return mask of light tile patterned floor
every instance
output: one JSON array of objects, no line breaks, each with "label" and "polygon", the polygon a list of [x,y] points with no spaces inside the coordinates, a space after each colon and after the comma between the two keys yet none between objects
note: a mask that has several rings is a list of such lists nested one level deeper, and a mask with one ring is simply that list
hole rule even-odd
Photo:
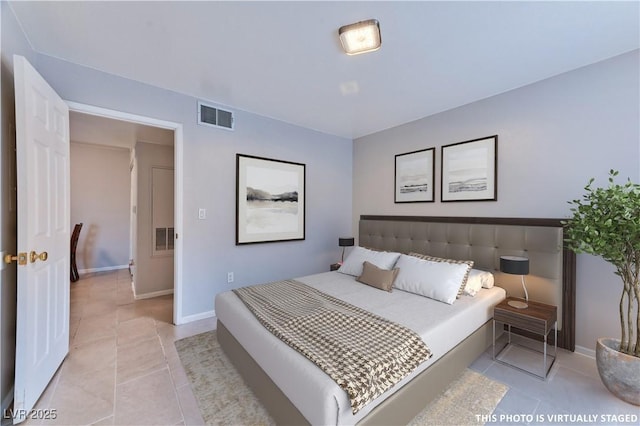
[{"label": "light tile patterned floor", "polygon": [[46,422],[30,420],[25,425],[44,424],[84,425],[92,424],[111,425],[157,424],[168,425],[199,425],[204,424],[175,348],[173,341],[215,328],[215,319],[208,319],[179,326],[172,326],[173,298],[169,296],[140,300],[134,300],[128,269],[82,276],[78,282],[71,283],[70,352],[37,404],[36,409],[56,409],[57,418]]},{"label": "light tile patterned floor", "polygon": [[[544,381],[512,368],[493,361],[491,347],[469,367],[492,379],[506,384],[510,388],[489,419],[484,419],[489,425],[556,425],[580,424],[591,420],[591,424],[622,425],[635,425],[640,416],[640,408],[618,399],[607,390],[600,380],[594,359],[577,353],[559,349],[557,360],[549,374],[548,380]],[[509,356],[511,361],[531,371],[541,371],[542,355],[525,350],[514,350]],[[540,350],[541,343],[514,336],[514,342]]]},{"label": "light tile patterned floor", "polygon": [[[47,424],[86,425],[90,424],[113,425],[128,424],[201,425],[203,421],[174,346],[174,341],[215,328],[215,318],[177,326],[171,325],[173,300],[171,296],[134,301],[128,270],[83,276],[80,281],[71,284],[70,352],[35,408],[56,410],[59,418]],[[593,359],[582,355],[561,350],[546,382],[493,361],[489,349],[473,363],[470,368],[511,387],[489,420],[488,424],[554,424],[548,416],[588,414],[601,415],[640,415],[640,408],[623,402],[611,395],[601,383]],[[537,357],[515,353],[515,360],[526,364],[539,361]],[[555,424],[579,423],[568,418]],[[612,422],[598,421],[597,424],[616,424]],[[27,426],[43,422],[27,421]]]}]

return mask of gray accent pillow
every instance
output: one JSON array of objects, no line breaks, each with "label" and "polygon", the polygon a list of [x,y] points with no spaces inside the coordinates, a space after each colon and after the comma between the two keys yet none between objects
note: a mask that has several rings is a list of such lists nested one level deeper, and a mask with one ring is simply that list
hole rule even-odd
[{"label": "gray accent pillow", "polygon": [[399,270],[398,268],[391,270],[382,269],[367,261],[364,261],[362,274],[356,278],[357,281],[370,286],[386,291],[391,292],[392,290],[394,281],[398,274]]}]

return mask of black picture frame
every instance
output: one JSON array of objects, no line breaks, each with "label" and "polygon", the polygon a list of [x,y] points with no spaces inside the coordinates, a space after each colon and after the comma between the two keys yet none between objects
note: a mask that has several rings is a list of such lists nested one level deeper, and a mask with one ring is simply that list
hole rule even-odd
[{"label": "black picture frame", "polygon": [[394,203],[410,203],[435,202],[435,147],[395,155],[394,176]]},{"label": "black picture frame", "polygon": [[248,155],[236,154],[236,245],[305,240],[306,178],[306,168],[305,164]]},{"label": "black picture frame", "polygon": [[497,201],[498,187],[498,135],[485,137],[447,145],[441,146],[441,202],[486,201]]}]

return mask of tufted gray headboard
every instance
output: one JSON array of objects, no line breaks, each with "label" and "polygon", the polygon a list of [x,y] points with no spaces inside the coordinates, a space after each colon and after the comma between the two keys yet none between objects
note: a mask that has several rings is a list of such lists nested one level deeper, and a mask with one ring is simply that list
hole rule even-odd
[{"label": "tufted gray headboard", "polygon": [[564,247],[563,227],[559,219],[495,218],[406,216],[380,216],[362,215],[359,221],[359,246],[404,253],[417,252],[439,257],[474,261],[474,268],[489,270],[494,273],[496,284],[506,289],[508,295],[523,297],[520,277],[499,272],[499,258],[503,255],[527,256],[530,260],[530,273],[525,277],[530,299],[558,306],[558,346],[575,351],[575,254]]}]

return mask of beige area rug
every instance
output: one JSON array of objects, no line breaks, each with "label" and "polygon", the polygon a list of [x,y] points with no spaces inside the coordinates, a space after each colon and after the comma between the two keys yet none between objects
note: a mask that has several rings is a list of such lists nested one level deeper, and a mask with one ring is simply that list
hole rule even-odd
[{"label": "beige area rug", "polygon": [[[208,425],[271,425],[276,424],[244,382],[220,347],[214,331],[210,331],[174,342],[204,419]],[[476,416],[491,414],[508,390],[507,386],[487,378],[483,375],[468,369],[435,400],[430,404],[411,422],[411,426],[426,425],[466,425],[483,424]]]}]

